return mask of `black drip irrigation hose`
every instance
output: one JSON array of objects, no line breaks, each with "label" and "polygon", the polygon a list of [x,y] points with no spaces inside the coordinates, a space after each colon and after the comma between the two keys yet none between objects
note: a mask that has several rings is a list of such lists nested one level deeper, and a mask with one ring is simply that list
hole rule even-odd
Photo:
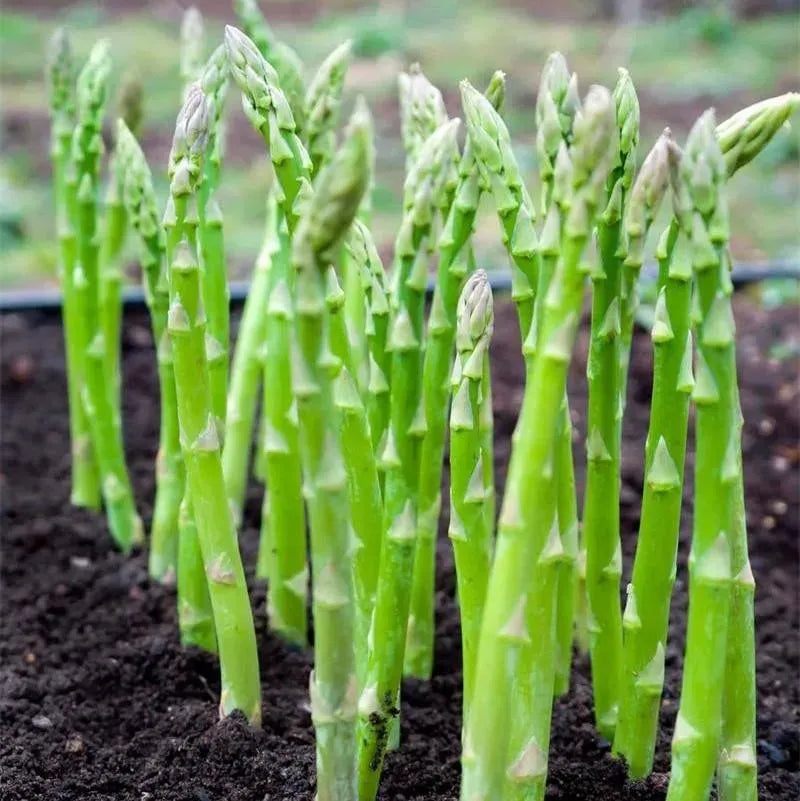
[{"label": "black drip irrigation hose", "polygon": [[[734,265],[731,275],[735,290],[752,284],[767,280],[779,279],[800,281],[800,259],[793,261],[761,262],[741,262]],[[55,309],[60,307],[62,298],[60,289],[27,289],[20,290],[0,292],[0,314],[4,313]],[[507,292],[511,290],[511,275],[507,270],[489,270],[489,278],[492,289],[497,292]],[[130,286],[123,289],[122,300],[125,307],[144,307],[144,295],[141,286]],[[230,294],[231,302],[237,305],[243,303],[249,290],[249,282],[238,281],[230,283]],[[655,279],[656,271],[655,265],[649,265],[644,268],[644,275]],[[432,277],[427,285],[427,295],[432,295],[435,283]]]}]

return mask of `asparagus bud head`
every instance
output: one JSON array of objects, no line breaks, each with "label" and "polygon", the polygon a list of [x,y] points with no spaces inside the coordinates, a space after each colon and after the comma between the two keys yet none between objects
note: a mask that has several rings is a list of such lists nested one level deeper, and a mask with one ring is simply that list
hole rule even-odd
[{"label": "asparagus bud head", "polygon": [[485,270],[479,268],[468,279],[459,298],[457,309],[457,322],[456,345],[459,352],[474,350],[480,340],[488,341],[491,337],[493,329],[493,298],[488,276]]},{"label": "asparagus bud head", "polygon": [[766,145],[795,112],[800,105],[800,93],[791,92],[783,95],[767,99],[742,109],[727,120],[718,125],[716,131],[724,157],[729,176],[753,159]]},{"label": "asparagus bud head", "polygon": [[194,83],[188,89],[184,103],[177,117],[169,163],[169,174],[172,182],[171,187],[172,194],[185,194],[191,192],[195,186],[202,168],[203,159],[209,136],[209,128],[213,115],[213,107],[198,83]]},{"label": "asparagus bud head", "polygon": [[65,28],[60,27],[54,33],[49,42],[47,50],[47,76],[49,87],[51,108],[55,118],[63,117],[66,128],[74,115],[75,105],[74,89],[75,71],[71,43]]}]

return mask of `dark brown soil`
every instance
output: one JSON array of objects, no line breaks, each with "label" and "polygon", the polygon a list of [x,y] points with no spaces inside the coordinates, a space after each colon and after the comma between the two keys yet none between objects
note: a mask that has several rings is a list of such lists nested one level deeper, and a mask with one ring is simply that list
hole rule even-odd
[{"label": "dark brown soil", "polygon": [[[3,316],[2,382],[3,602],[0,641],[0,795],[4,801],[309,801],[313,796],[313,736],[307,705],[309,658],[273,638],[264,627],[264,586],[253,582],[264,697],[264,726],[256,731],[239,719],[217,722],[218,675],[213,657],[179,648],[172,593],[148,582],[143,552],[127,560],[112,549],[101,517],[68,506],[69,463],[61,333],[57,318],[39,313]],[[798,732],[798,513],[800,507],[797,362],[771,359],[774,343],[799,340],[797,309],[765,313],[743,300],[737,303],[745,429],[745,456],[753,568],[757,581],[759,783],[762,801],[787,801],[800,795]],[[404,684],[402,748],[388,758],[381,796],[385,801],[451,801],[457,798],[459,768],[460,653],[450,546],[443,536],[439,550],[436,665],[432,681]],[[634,784],[593,730],[587,660],[578,658],[572,691],[555,708],[548,798],[579,801],[664,799],[667,782],[669,739],[678,699],[686,594],[684,568],[679,571],[668,656],[663,726],[654,776]],[[134,311],[125,318],[125,422],[132,475],[144,515],[150,517],[157,421],[154,363],[145,314]],[[622,519],[628,564],[634,543],[649,392],[650,350],[647,336],[637,337],[625,434]],[[504,476],[512,428],[521,395],[515,318],[507,303],[499,304],[494,350],[498,477]],[[253,565],[260,489],[250,486],[242,543],[246,562]],[[575,427],[582,434],[585,402],[580,366],[573,371]]]}]

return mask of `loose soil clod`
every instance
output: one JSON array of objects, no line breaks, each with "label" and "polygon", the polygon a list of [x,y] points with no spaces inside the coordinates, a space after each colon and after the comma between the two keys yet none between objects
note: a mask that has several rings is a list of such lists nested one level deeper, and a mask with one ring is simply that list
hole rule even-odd
[{"label": "loose soil clod", "polygon": [[[271,801],[312,799],[314,748],[307,693],[310,658],[266,632],[264,586],[254,582],[251,594],[256,617],[263,692],[263,730],[252,730],[240,716],[217,722],[218,670],[210,655],[179,648],[173,593],[148,581],[144,552],[129,560],[111,549],[103,518],[69,506],[68,433],[60,322],[56,316],[34,313],[1,317],[2,351],[2,615],[0,627],[0,797],[8,801]],[[798,531],[800,527],[798,363],[770,360],[771,344],[800,336],[797,309],[760,311],[743,298],[736,302],[742,401],[745,416],[744,453],[752,566],[757,581],[758,729],[759,788],[761,801],[783,801],[800,796],[800,723],[798,617]],[[435,672],[431,682],[406,681],[403,688],[402,747],[388,756],[380,797],[386,801],[455,801],[458,795],[461,686],[458,616],[454,601],[453,559],[444,520],[439,527]],[[671,729],[677,707],[686,602],[685,550],[682,546],[667,656],[666,695],[655,772],[646,782],[632,782],[593,729],[588,659],[578,659],[570,694],[555,705],[547,799],[653,801],[666,797]],[[155,358],[144,337],[128,335],[124,342],[124,412],[129,461],[140,511],[150,519],[157,429]],[[623,449],[622,531],[628,570],[634,546],[644,438],[649,411],[650,342],[647,336],[635,340]],[[513,308],[499,301],[493,355],[497,469],[503,478],[521,392],[522,373]],[[261,488],[251,483],[245,508],[242,547],[247,566],[255,565]],[[585,419],[584,334],[571,378],[577,436],[583,441]],[[146,328],[144,313],[128,313],[126,332]],[[19,381],[18,364],[36,366]],[[576,460],[582,492],[582,455]]]}]

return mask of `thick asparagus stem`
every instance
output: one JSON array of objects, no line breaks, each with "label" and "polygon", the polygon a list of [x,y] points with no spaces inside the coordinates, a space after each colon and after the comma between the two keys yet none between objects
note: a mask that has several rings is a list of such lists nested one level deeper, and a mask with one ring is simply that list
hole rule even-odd
[{"label": "thick asparagus stem", "polygon": [[[658,302],[655,321],[651,332],[654,354],[653,390],[645,460],[645,483],[637,549],[623,622],[624,646],[619,721],[614,742],[615,751],[627,757],[631,776],[644,777],[651,769],[658,721],[671,593],[674,580],[682,499],[682,487],[688,420],[689,398],[693,385],[690,323],[691,273],[690,231],[683,230],[675,220],[665,234],[659,250]],[[627,269],[638,270],[643,259],[642,246],[666,190],[672,141],[667,130],[648,155],[634,185],[625,222],[628,244]]]},{"label": "thick asparagus stem", "polygon": [[494,519],[487,514],[486,504],[493,496],[495,490],[483,465],[493,457],[486,435],[487,422],[492,419],[488,351],[493,328],[492,296],[486,273],[480,269],[467,281],[458,303],[456,348],[458,353],[453,372],[453,403],[450,415],[451,506],[449,536],[452,542],[455,559],[461,626],[463,677],[463,720],[468,720],[470,701],[472,694],[479,634],[490,564]]},{"label": "thick asparagus stem", "polygon": [[627,347],[621,321],[622,257],[622,221],[634,169],[639,120],[638,101],[628,73],[620,69],[620,77],[614,91],[618,137],[618,158],[609,179],[606,208],[598,221],[599,268],[591,276],[593,286],[590,349],[587,366],[588,394],[587,438],[586,443],[587,467],[583,514],[583,534],[586,553],[586,584],[590,625],[589,635],[596,726],[603,736],[612,741],[618,717],[620,682],[622,674],[622,624],[619,592],[622,564],[619,528],[619,498],[622,407],[621,402],[621,350]]},{"label": "thick asparagus stem", "polygon": [[[551,699],[542,708],[521,754],[515,752],[509,733],[511,722],[527,711],[512,707],[511,692],[520,651],[535,635],[542,657],[552,661],[553,641],[548,648],[545,633],[530,630],[530,622],[540,615],[535,601],[546,602],[547,596],[536,591],[546,585],[553,559],[561,550],[557,529],[554,543],[549,535],[555,520],[555,495],[552,477],[554,435],[559,417],[583,292],[583,276],[578,265],[594,219],[615,150],[613,101],[608,91],[593,86],[574,125],[572,199],[565,225],[565,245],[543,307],[541,334],[517,429],[499,527],[499,535],[489,583],[481,630],[475,684],[465,738],[461,795],[464,801],[500,798],[507,780],[541,789],[545,778]],[[474,114],[474,106],[481,102],[472,89],[464,87],[463,98],[471,137],[482,125],[489,103],[481,103],[482,114]],[[485,134],[481,139],[495,149],[495,159],[503,158],[499,147]],[[529,572],[531,564],[537,564],[532,581]],[[552,673],[548,693],[552,695]]]},{"label": "thick asparagus stem", "polygon": [[411,589],[416,532],[417,486],[419,471],[420,438],[424,431],[424,413],[421,394],[421,382],[424,294],[427,281],[427,244],[435,207],[442,192],[445,166],[452,161],[456,146],[455,134],[459,120],[453,120],[439,127],[426,141],[406,181],[404,217],[396,241],[396,306],[387,343],[392,358],[391,373],[390,423],[385,447],[381,457],[385,467],[384,521],[385,535],[381,548],[378,586],[366,686],[359,701],[359,799],[371,801],[375,796],[392,719],[397,717]]},{"label": "thick asparagus stem", "polygon": [[160,434],[156,470],[156,497],[154,506],[149,557],[149,574],[161,582],[170,583],[176,580],[178,540],[178,513],[184,489],[184,466],[180,445],[171,342],[166,330],[169,301],[167,279],[164,262],[165,240],[157,214],[156,202],[150,170],[135,138],[123,121],[118,121],[117,153],[124,176],[123,197],[131,227],[140,236],[145,298],[150,313],[151,327],[156,348],[160,395]]},{"label": "thick asparagus stem", "polygon": [[335,405],[331,367],[335,359],[329,351],[330,317],[326,307],[326,271],[337,254],[369,181],[369,129],[356,117],[351,125],[344,143],[318,181],[317,191],[307,204],[293,242],[292,259],[296,273],[294,319],[296,348],[291,371],[300,424],[300,445],[310,521],[313,580],[313,606],[315,626],[315,665],[310,681],[312,716],[316,732],[317,758],[317,798],[321,801],[351,801],[356,797],[355,726],[357,690],[354,661],[354,640],[353,579],[350,565],[351,541],[347,494],[347,478],[340,445],[339,416]]},{"label": "thick asparagus stem", "polygon": [[306,528],[298,435],[297,407],[292,392],[291,344],[293,320],[292,298],[295,281],[291,267],[289,235],[282,214],[276,208],[271,218],[271,230],[268,236],[272,240],[265,336],[266,357],[264,361],[263,384],[264,446],[269,503],[266,518],[267,532],[262,528],[262,549],[269,542],[269,580],[268,611],[270,627],[291,641],[303,646],[307,643],[306,609],[308,590],[308,575],[306,553]]},{"label": "thick asparagus stem", "polygon": [[[456,322],[456,308],[461,285],[469,265],[470,247],[469,242],[482,192],[476,169],[472,145],[467,141],[459,166],[459,179],[439,243],[439,261],[431,313],[428,323],[428,338],[423,367],[423,395],[425,407],[426,431],[421,445],[417,539],[405,664],[405,674],[428,679],[433,667],[435,547],[441,503],[441,481],[447,417],[451,389],[449,379],[453,357]],[[502,106],[505,90],[504,73],[497,71],[487,89],[487,97],[498,111]]]},{"label": "thick asparagus stem", "polygon": [[326,300],[330,316],[330,345],[332,353],[343,364],[334,383],[334,400],[341,416],[341,439],[344,463],[347,472],[351,522],[354,540],[352,562],[356,616],[355,621],[355,656],[358,687],[361,691],[365,685],[369,644],[369,635],[377,585],[383,523],[383,508],[376,455],[373,450],[366,411],[353,376],[356,364],[345,319],[345,298],[332,267],[328,274],[328,292]]},{"label": "thick asparagus stem", "polygon": [[727,169],[715,134],[713,111],[704,113],[691,130],[679,168],[683,186],[683,196],[676,201],[691,229],[691,245],[699,312],[696,327],[697,360],[693,398],[696,408],[696,444],[694,522],[689,567],[689,592],[690,596],[681,698],[672,745],[672,766],[668,800],[708,799],[720,741],[728,621],[732,583],[730,537],[735,500],[732,492],[739,466],[734,447],[731,465],[725,458],[736,437],[739,410],[735,402],[735,352],[733,319],[730,304],[731,285],[725,247],[727,240],[727,204],[722,191]]}]

